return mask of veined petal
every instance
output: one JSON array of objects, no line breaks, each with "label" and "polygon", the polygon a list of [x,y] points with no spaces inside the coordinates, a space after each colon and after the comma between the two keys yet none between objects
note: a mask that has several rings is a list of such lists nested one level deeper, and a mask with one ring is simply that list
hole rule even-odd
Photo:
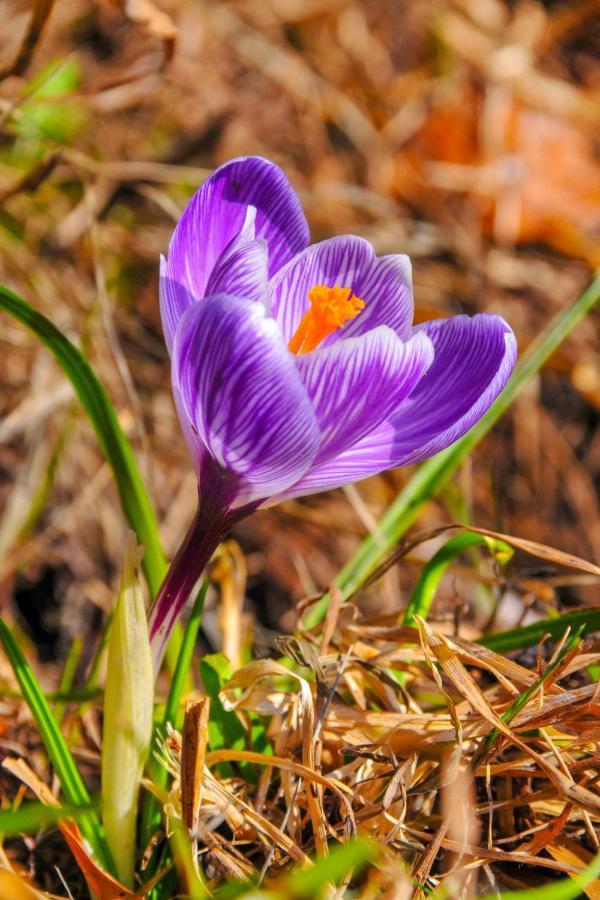
[{"label": "veined petal", "polygon": [[271,312],[278,323],[287,343],[291,339],[302,317],[309,307],[308,292],[315,285],[351,288],[353,294],[365,302],[365,307],[358,316],[324,340],[321,346],[330,346],[340,339],[363,334],[380,325],[387,325],[405,340],[410,334],[413,312],[410,260],[404,255],[377,257],[371,245],[359,237],[348,235],[333,238],[311,246],[298,255],[276,274],[269,286]]},{"label": "veined petal", "polygon": [[[217,260],[206,285],[206,294],[214,294],[223,293],[261,302],[266,306],[268,299],[268,249],[264,238],[255,238],[256,207],[248,206],[246,212],[244,223],[240,232],[230,241]],[[180,283],[174,277],[168,260],[161,256],[160,263],[160,305],[163,330],[169,353],[171,353],[174,336],[179,320],[185,311],[200,298],[196,298]]]},{"label": "veined petal", "polygon": [[472,317],[462,316],[430,322],[416,328],[414,332],[427,334],[434,344],[435,354],[433,365],[409,396],[389,418],[351,447],[323,464],[311,467],[301,480],[285,492],[285,497],[307,494],[332,488],[376,474],[386,469],[418,462],[442,450],[464,435],[484,414],[504,387],[512,371],[516,358],[516,343],[514,335],[504,320],[498,316],[483,314]]},{"label": "veined petal", "polygon": [[206,450],[231,480],[237,481],[235,507],[275,494],[299,479],[314,459],[319,444],[319,430],[307,392],[299,376],[295,360],[289,353],[274,321],[266,317],[263,305],[239,298],[219,295],[206,298],[189,309],[180,322],[173,347],[173,379],[175,391],[180,399],[180,410]]},{"label": "veined petal", "polygon": [[217,262],[209,278],[206,290],[207,295],[226,294],[239,297],[261,303],[266,306],[268,295],[268,249],[265,239],[259,238],[242,244],[231,251],[224,253]]},{"label": "veined petal", "polygon": [[174,232],[168,255],[169,275],[174,281],[184,286],[194,298],[200,299],[205,296],[210,275],[221,254],[244,228],[248,206],[256,207],[255,237],[265,239],[268,246],[270,276],[307,245],[309,237],[308,227],[298,199],[285,174],[274,164],[259,157],[242,157],[227,163],[216,170],[189,202]]},{"label": "veined petal", "polygon": [[391,456],[394,431],[387,420],[360,441],[337,456],[319,465],[311,466],[299,481],[273,499],[275,503],[294,497],[307,495],[339,487],[368,477],[392,468]]},{"label": "veined petal", "polygon": [[298,367],[316,413],[321,435],[321,442],[314,464],[318,465],[339,454],[371,432],[392,414],[416,386],[433,361],[433,346],[426,334],[418,334],[405,344],[389,327],[381,326],[364,335],[339,341],[331,347],[314,351],[297,357]]},{"label": "veined petal", "polygon": [[456,316],[448,319],[431,321],[414,329],[415,333],[425,333],[432,340],[435,350],[435,360],[426,380],[421,383],[390,420],[395,431],[391,465],[397,466],[419,461],[437,453],[464,435],[487,410],[504,387],[514,367],[517,353],[516,338],[508,325],[500,316],[481,314],[472,317]]},{"label": "veined petal", "polygon": [[168,261],[161,254],[160,261],[159,292],[159,301],[162,327],[168,351],[171,355],[174,337],[180,318],[189,307],[195,302],[194,298],[187,289],[169,276]]}]

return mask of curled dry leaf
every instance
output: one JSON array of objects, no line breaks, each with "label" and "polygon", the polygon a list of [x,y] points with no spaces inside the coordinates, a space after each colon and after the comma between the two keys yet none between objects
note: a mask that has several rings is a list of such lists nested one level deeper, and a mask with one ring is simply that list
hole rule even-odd
[{"label": "curled dry leaf", "polygon": [[576,569],[593,575],[600,576],[600,566],[579,557],[534,541],[509,535],[491,530],[455,524],[454,528],[463,528],[468,531],[498,540],[501,540],[514,547],[537,557],[558,565]]}]

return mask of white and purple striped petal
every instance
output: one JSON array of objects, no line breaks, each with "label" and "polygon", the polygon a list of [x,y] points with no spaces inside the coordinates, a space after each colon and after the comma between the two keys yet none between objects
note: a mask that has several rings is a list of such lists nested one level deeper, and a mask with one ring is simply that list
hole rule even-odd
[{"label": "white and purple striped petal", "polygon": [[221,255],[247,226],[248,207],[255,207],[254,233],[251,238],[264,238],[268,246],[269,276],[273,275],[287,262],[307,245],[309,238],[308,227],[298,199],[287,178],[278,166],[259,157],[243,157],[227,163],[216,170],[196,193],[188,204],[174,232],[169,248],[166,276],[186,289],[190,296],[198,300],[205,296],[210,276]]},{"label": "white and purple striped petal", "polygon": [[268,299],[268,248],[266,242],[263,238],[258,238],[239,245],[233,249],[224,252],[217,262],[209,278],[207,286],[207,296],[218,294],[227,294],[262,303],[266,307]]},{"label": "white and purple striped petal", "polygon": [[[265,238],[255,238],[256,207],[248,205],[241,231],[233,237],[218,257],[208,278],[205,290],[206,295],[222,293],[262,302],[266,307],[268,300],[268,248]],[[161,257],[160,264],[160,306],[163,329],[170,354],[175,334],[179,320],[185,311],[200,298],[193,296],[181,283],[170,276],[171,268],[168,261]]]},{"label": "white and purple striped petal", "polygon": [[391,415],[418,384],[433,361],[433,344],[425,334],[418,334],[405,343],[389,327],[381,326],[361,336],[341,340],[329,348],[319,349],[298,357],[298,368],[316,413],[320,432],[320,447],[313,464],[317,466],[338,455],[370,433]]},{"label": "white and purple striped petal", "polygon": [[190,308],[180,321],[173,348],[173,381],[180,411],[199,443],[198,459],[206,452],[219,466],[225,479],[236,480],[234,508],[278,493],[299,479],[309,467],[318,449],[319,431],[314,411],[298,372],[295,359],[290,355],[273,320],[266,317],[263,305],[239,298],[220,295],[210,297]]},{"label": "white and purple striped petal", "polygon": [[415,335],[427,335],[432,341],[435,353],[433,364],[408,397],[401,402],[393,413],[359,441],[347,447],[337,456],[324,463],[313,465],[300,481],[285,492],[286,498],[322,491],[376,474],[386,469],[418,462],[444,449],[464,435],[487,410],[504,387],[512,371],[516,357],[516,343],[514,335],[504,320],[498,316],[483,314],[472,317],[461,316],[431,322],[414,329]]},{"label": "white and purple striped petal", "polygon": [[381,325],[386,325],[404,339],[409,337],[412,323],[413,309],[410,262],[407,256],[401,255],[377,257],[371,245],[363,239],[355,236],[339,236],[311,246],[299,254],[277,273],[269,285],[270,305],[272,314],[278,323],[286,341],[290,340],[302,317],[309,307],[308,292],[315,285],[350,288],[354,295],[365,301],[365,307],[361,314],[324,340],[322,346],[331,346],[339,340],[365,333]]},{"label": "white and purple striped petal", "polygon": [[480,314],[472,317],[464,315],[431,321],[414,329],[416,334],[426,334],[432,340],[435,351],[435,360],[426,380],[421,383],[390,419],[395,431],[393,450],[393,465],[398,466],[420,461],[442,450],[464,435],[484,414],[504,387],[514,367],[517,353],[516,339],[511,329],[501,317],[488,314]]}]

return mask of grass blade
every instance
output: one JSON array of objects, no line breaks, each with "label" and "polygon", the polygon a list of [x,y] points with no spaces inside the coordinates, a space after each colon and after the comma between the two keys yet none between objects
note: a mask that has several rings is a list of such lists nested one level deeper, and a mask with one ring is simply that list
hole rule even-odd
[{"label": "grass blade", "polygon": [[152,596],[156,595],[166,571],[166,561],[161,547],[157,520],[142,479],[132,448],[119,423],[113,406],[107,393],[83,355],[49,320],[16,294],[0,284],[0,307],[30,329],[53,355],[70,381],[91,421],[102,449],[113,471],[125,515],[138,540],[146,549],[142,565]]},{"label": "grass blade", "polygon": [[[558,314],[521,357],[507,386],[488,411],[461,440],[422,464],[383,516],[377,528],[363,543],[334,580],[344,600],[360,588],[379,562],[410,528],[427,502],[442,490],[468,455],[506,411],[521,392],[571,332],[593,308],[600,298],[600,275],[598,275],[573,305]],[[305,627],[315,627],[324,617],[329,604],[329,594],[325,594],[304,616]]]},{"label": "grass blade", "polygon": [[512,629],[483,636],[476,642],[495,652],[502,654],[534,646],[548,633],[553,640],[559,639],[564,633],[567,627],[577,630],[582,629],[582,635],[600,631],[600,608],[587,608],[551,618],[542,620],[527,626],[522,626]]},{"label": "grass blade", "polygon": [[186,624],[176,665],[174,669],[169,692],[165,709],[164,722],[165,729],[169,721],[176,729],[181,727],[179,708],[190,668],[194,649],[202,619],[205,599],[209,584],[209,579],[205,578],[198,593],[191,613]]},{"label": "grass blade", "polygon": [[[70,648],[63,670],[59,687],[59,693],[64,694],[69,694],[72,689],[77,667],[83,650],[83,639],[80,637],[75,637]],[[65,702],[59,701],[54,708],[54,716],[59,726],[64,716],[66,706]]]},{"label": "grass blade", "polygon": [[[576,632],[570,636],[555,660],[546,667],[538,679],[526,690],[520,695],[516,699],[506,711],[502,713],[500,717],[505,724],[509,725],[516,716],[545,683],[553,672],[560,666],[568,653],[579,644],[582,635],[583,625]],[[493,728],[483,742],[482,746],[474,755],[471,761],[471,768],[475,770],[496,740],[499,734],[498,729]]]},{"label": "grass blade", "polygon": [[479,545],[489,545],[512,555],[512,550],[505,544],[472,532],[467,532],[455,536],[446,542],[432,557],[424,567],[414,589],[404,614],[403,625],[416,625],[415,616],[427,617],[441,579],[451,562],[461,553],[468,548]]},{"label": "grass blade", "polygon": [[376,848],[370,841],[358,838],[353,840],[333,846],[329,855],[317,861],[315,865],[309,868],[298,869],[285,879],[282,896],[308,900],[325,894],[324,890],[327,884],[333,883],[338,884],[351,872],[358,873],[376,854]]},{"label": "grass blade", "polygon": [[91,803],[85,806],[69,805],[54,807],[48,806],[40,802],[27,802],[15,810],[7,809],[0,811],[0,834],[4,837],[22,834],[34,834],[52,827],[65,818],[81,821],[83,817],[95,811],[95,805]]},{"label": "grass blade", "polygon": [[[64,794],[69,804],[80,806],[89,806],[91,802],[89,794],[38,682],[33,672],[5,622],[0,617],[0,641],[6,653],[22,692],[36,723],[51,762],[61,783]],[[93,812],[84,815],[81,820],[81,830],[93,849],[97,859],[108,871],[112,871],[110,858],[97,815]]]}]

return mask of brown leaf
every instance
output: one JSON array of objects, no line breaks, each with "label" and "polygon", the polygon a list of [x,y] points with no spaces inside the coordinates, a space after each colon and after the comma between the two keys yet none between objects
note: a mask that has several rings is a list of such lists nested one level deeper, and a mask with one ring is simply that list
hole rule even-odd
[{"label": "brown leaf", "polygon": [[[131,891],[102,869],[91,857],[86,847],[84,839],[76,823],[71,820],[66,819],[58,822],[58,826],[64,837],[85,878],[91,893],[101,900],[117,900],[117,898],[131,898],[131,900],[139,900],[144,894],[135,893]],[[23,759],[7,758],[2,762],[2,766],[29,787],[42,803],[55,807],[59,807],[60,803],[48,788]]]},{"label": "brown leaf", "polygon": [[461,525],[454,526],[455,527],[503,541],[516,548],[555,564],[577,569],[590,574],[600,576],[600,566],[574,555],[534,541],[486,529]]},{"label": "brown leaf", "polygon": [[[550,845],[546,848],[555,860],[575,866],[581,866],[587,868],[593,860],[593,855],[575,841],[565,837],[555,843]],[[597,879],[581,889],[590,900],[600,900],[600,879]]]},{"label": "brown leaf", "polygon": [[[407,151],[396,159],[395,187],[398,194],[413,201],[431,204],[432,189],[467,195],[479,213],[483,230],[502,241],[514,244],[543,241],[570,255],[586,259],[594,266],[600,262],[600,243],[598,239],[600,196],[600,173],[595,156],[593,139],[574,118],[581,108],[585,119],[593,101],[582,91],[577,91],[568,82],[542,78],[538,72],[531,72],[529,89],[532,96],[520,99],[506,92],[500,112],[488,110],[488,99],[469,85],[444,103],[433,106]],[[544,89],[557,98],[556,111],[532,108],[534,96]],[[482,135],[482,121],[493,120],[497,131],[494,142],[487,142]],[[560,100],[568,90],[573,101],[572,120],[560,108]]]},{"label": "brown leaf", "polygon": [[202,795],[202,785],[208,735],[208,723],[210,707],[210,698],[204,697],[199,700],[190,702],[186,709],[182,737],[181,776],[181,799],[183,822],[192,835],[197,832]]}]

